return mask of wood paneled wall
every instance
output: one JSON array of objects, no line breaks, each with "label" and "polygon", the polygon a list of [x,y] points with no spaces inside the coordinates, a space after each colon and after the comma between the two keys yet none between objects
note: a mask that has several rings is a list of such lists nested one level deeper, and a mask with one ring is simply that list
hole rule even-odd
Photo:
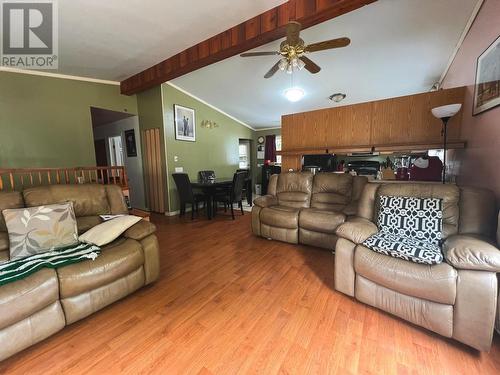
[{"label": "wood paneled wall", "polygon": [[[282,134],[283,168],[300,169],[300,158],[302,154],[319,153],[341,153],[370,151],[374,149],[391,149],[403,151],[418,148],[431,148],[442,143],[441,128],[441,121],[435,118],[431,112],[432,108],[443,105],[464,102],[465,92],[465,87],[456,88],[389,99],[353,105],[331,108],[282,116]],[[449,121],[448,130],[448,139],[451,143],[460,141],[462,111]]]}]

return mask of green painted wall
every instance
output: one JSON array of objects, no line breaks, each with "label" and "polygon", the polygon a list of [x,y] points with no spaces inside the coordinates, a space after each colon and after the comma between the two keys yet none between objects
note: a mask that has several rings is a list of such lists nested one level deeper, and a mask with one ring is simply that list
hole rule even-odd
[{"label": "green painted wall", "polygon": [[136,96],[120,96],[119,86],[7,72],[0,72],[0,167],[62,167],[95,165],[95,159],[90,109],[93,106],[118,111],[125,111],[136,114],[137,110]]},{"label": "green painted wall", "polygon": [[[246,139],[253,140],[255,132],[217,111],[165,83],[162,88],[164,124],[166,136],[168,183],[170,206],[170,211],[175,211],[179,209],[177,192],[171,174],[175,171],[175,167],[182,167],[192,180],[196,179],[199,170],[215,170],[217,177],[231,177],[238,167],[239,159],[239,139]],[[195,109],[196,113],[196,142],[175,141],[174,118],[174,104],[176,104]],[[200,124],[203,120],[215,121],[221,127],[214,129],[201,128]],[[174,156],[178,156],[178,162],[174,161]]]}]

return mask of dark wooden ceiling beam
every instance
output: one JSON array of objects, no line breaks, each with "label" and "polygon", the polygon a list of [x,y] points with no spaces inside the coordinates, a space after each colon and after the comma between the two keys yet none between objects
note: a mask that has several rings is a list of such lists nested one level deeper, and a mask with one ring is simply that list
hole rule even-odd
[{"label": "dark wooden ceiling beam", "polygon": [[289,0],[289,1],[193,46],[137,74],[121,82],[121,93],[131,95],[150,88],[214,63],[282,38],[285,34],[285,28],[289,21],[295,20],[301,23],[304,29],[326,21],[376,1],[377,0]]}]

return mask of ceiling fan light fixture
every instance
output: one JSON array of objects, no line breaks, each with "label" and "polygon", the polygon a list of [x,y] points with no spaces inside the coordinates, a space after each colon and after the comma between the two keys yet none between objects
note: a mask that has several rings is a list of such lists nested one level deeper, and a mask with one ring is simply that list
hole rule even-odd
[{"label": "ceiling fan light fixture", "polygon": [[292,74],[294,70],[293,67],[294,66],[290,63],[289,62],[286,69],[286,73],[288,74]]},{"label": "ceiling fan light fixture", "polygon": [[305,93],[303,89],[299,87],[293,87],[286,89],[284,92],[285,97],[291,102],[297,102],[301,100],[305,95]]},{"label": "ceiling fan light fixture", "polygon": [[306,64],[300,59],[297,59],[297,68],[299,71],[303,69],[304,68]]},{"label": "ceiling fan light fixture", "polygon": [[285,71],[287,69],[288,63],[287,59],[286,58],[282,58],[279,63],[279,68],[281,71]]}]

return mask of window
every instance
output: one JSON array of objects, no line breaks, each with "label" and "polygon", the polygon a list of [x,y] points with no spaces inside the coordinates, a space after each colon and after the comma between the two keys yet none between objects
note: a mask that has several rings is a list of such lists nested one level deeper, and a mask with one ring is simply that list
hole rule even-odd
[{"label": "window", "polygon": [[239,147],[239,168],[242,169],[248,169],[249,167],[249,144],[240,142]]},{"label": "window", "polygon": [[[281,135],[276,135],[275,141],[276,147],[276,151],[281,151],[282,147],[281,140],[282,140]],[[276,162],[277,164],[281,164],[282,158],[282,156],[280,155],[276,155]]]}]

